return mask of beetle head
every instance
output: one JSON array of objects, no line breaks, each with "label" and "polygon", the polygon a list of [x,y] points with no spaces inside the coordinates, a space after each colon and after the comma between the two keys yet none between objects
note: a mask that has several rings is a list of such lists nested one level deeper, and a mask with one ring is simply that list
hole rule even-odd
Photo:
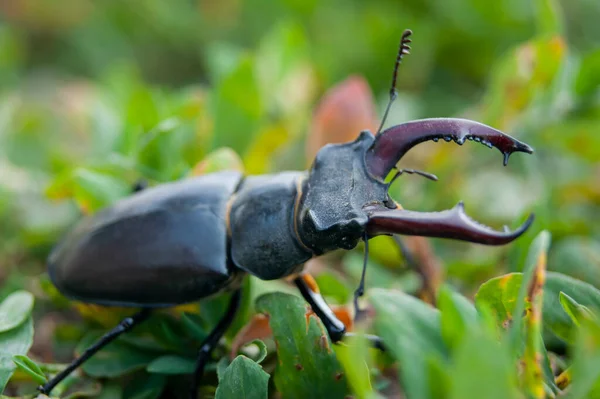
[{"label": "beetle head", "polygon": [[490,245],[502,245],[510,242],[525,232],[533,220],[533,215],[516,231],[497,231],[474,221],[465,214],[462,202],[450,210],[439,212],[419,212],[404,210],[388,196],[389,183],[383,181],[404,154],[414,146],[424,141],[441,139],[461,145],[469,139],[500,150],[504,156],[504,165],[513,152],[533,153],[531,147],[491,127],[465,119],[440,118],[413,121],[392,127],[375,136],[364,130],[354,142],[342,144],[329,144],[321,149],[315,159],[303,188],[303,193],[297,215],[298,219],[300,239],[317,254],[339,248],[352,249],[362,237],[384,234],[398,234],[448,238]]}]

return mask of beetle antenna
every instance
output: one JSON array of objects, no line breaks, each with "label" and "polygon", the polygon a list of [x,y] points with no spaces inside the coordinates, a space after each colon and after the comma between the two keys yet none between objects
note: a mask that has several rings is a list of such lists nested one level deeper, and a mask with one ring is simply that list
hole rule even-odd
[{"label": "beetle antenna", "polygon": [[365,281],[369,250],[368,245],[368,235],[366,230],[363,237],[365,244],[365,248],[363,264],[362,272],[360,282],[358,288],[355,290],[354,295],[355,320],[358,320],[362,312],[359,308],[358,303],[359,298],[364,295]]},{"label": "beetle antenna", "polygon": [[399,67],[401,63],[402,59],[405,54],[410,54],[410,48],[409,44],[413,41],[409,38],[412,34],[412,31],[410,29],[406,29],[402,34],[398,52],[393,72],[391,87],[389,92],[390,96],[385,112],[380,125],[376,134],[376,135],[380,133],[386,120],[391,106],[397,97],[398,94],[396,88],[397,76]]}]

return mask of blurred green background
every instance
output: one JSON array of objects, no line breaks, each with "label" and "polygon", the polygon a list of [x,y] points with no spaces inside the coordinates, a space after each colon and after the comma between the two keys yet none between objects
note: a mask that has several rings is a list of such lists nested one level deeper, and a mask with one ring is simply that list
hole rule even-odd
[{"label": "blurred green background", "polygon": [[[251,0],[191,1],[0,0],[0,298],[21,287],[36,293],[39,318],[55,309],[40,286],[49,249],[77,218],[129,194],[131,185],[142,177],[152,184],[184,177],[205,157],[231,165],[236,163],[231,153],[213,152],[226,146],[236,151],[248,174],[308,167],[314,154],[314,144],[335,140],[331,131],[341,128],[327,116],[332,113],[349,121],[341,135],[349,141],[363,128],[374,128],[379,117],[368,118],[370,110],[380,116],[387,102],[391,73],[402,29],[413,29],[413,50],[400,67],[398,99],[386,125],[424,117],[461,116],[489,124],[535,147],[534,155],[515,155],[504,169],[500,153],[475,144],[426,143],[411,152],[400,164],[438,174],[439,183],[408,175],[396,182],[391,195],[406,208],[425,211],[447,209],[464,199],[468,213],[491,226],[515,226],[531,211],[538,216],[531,231],[510,247],[493,248],[439,240],[431,241],[445,277],[469,294],[484,280],[519,267],[532,237],[544,228],[554,236],[548,268],[569,274],[600,287],[600,4],[597,0],[454,0],[432,1]],[[389,239],[374,240],[371,284],[393,284],[386,273],[407,274],[400,255]],[[369,84],[337,93],[338,102],[325,109],[321,102],[331,89],[358,82]],[[33,351],[40,358],[53,359],[42,344],[53,339],[37,333]],[[353,286],[358,269],[349,266],[334,276],[349,275],[347,285]]]}]

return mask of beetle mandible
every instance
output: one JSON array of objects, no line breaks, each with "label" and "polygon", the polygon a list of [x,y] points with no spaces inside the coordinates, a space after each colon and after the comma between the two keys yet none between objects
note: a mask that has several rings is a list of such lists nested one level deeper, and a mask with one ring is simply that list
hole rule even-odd
[{"label": "beetle mandible", "polygon": [[[108,306],[136,307],[143,309],[122,322],[38,390],[48,394],[58,383],[101,348],[151,315],[152,309],[192,302],[227,291],[233,292],[228,309],[218,324],[201,345],[192,382],[191,397],[195,398],[199,381],[212,351],[232,321],[239,304],[241,282],[246,273],[268,281],[298,274],[294,281],[301,293],[322,321],[333,343],[339,341],[345,336],[345,328],[328,307],[308,275],[300,274],[304,263],[313,257],[338,249],[352,250],[359,242],[380,235],[401,234],[454,239],[489,245],[505,245],[525,232],[532,222],[533,215],[515,231],[495,231],[468,218],[461,203],[450,210],[438,212],[416,212],[402,209],[388,194],[390,183],[385,179],[405,153],[421,142],[442,139],[462,144],[467,140],[477,141],[500,150],[504,156],[504,166],[513,152],[533,153],[531,147],[489,126],[465,119],[441,118],[412,121],[381,130],[395,95],[396,74],[403,55],[408,53],[411,33],[408,29],[403,34],[394,70],[390,99],[378,132],[362,131],[354,142],[326,145],[318,152],[309,171],[292,171],[256,176],[243,176],[240,172],[227,171],[189,178],[144,189],[81,221],[55,246],[48,259],[49,275],[54,285],[67,297],[84,302]],[[377,337],[373,337],[374,346],[383,347]],[[417,172],[412,170],[398,170],[396,176],[404,172]],[[363,275],[358,294],[362,294]]]}]

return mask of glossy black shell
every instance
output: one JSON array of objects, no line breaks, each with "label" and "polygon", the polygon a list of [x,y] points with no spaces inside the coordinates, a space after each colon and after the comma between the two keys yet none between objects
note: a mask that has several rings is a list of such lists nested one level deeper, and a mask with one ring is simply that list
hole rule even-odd
[{"label": "glossy black shell", "polygon": [[53,283],[66,296],[86,302],[109,305],[155,307],[168,306],[197,300],[219,292],[238,280],[236,275],[241,274],[228,260],[226,215],[228,202],[242,180],[242,174],[235,172],[221,172],[157,186],[140,192],[80,222],[51,253],[49,259],[49,274]]},{"label": "glossy black shell", "polygon": [[278,279],[289,275],[300,269],[314,254],[298,240],[296,229],[296,204],[300,201],[298,189],[307,174],[303,172],[281,172],[283,173],[247,177],[237,191],[231,210],[231,257],[234,264],[245,271],[263,280]]}]

